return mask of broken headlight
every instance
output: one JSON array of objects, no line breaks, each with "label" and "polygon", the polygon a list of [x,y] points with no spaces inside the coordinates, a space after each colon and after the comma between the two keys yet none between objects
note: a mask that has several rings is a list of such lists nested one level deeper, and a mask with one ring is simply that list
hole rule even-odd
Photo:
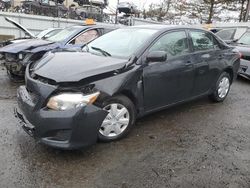
[{"label": "broken headlight", "polygon": [[85,95],[81,93],[62,93],[54,96],[50,98],[47,104],[47,106],[49,109],[61,111],[67,110],[75,108],[82,107],[86,106],[86,105],[94,103],[100,94],[100,92],[96,92],[91,94]]},{"label": "broken headlight", "polygon": [[17,59],[17,55],[13,53],[5,53],[5,59],[10,62],[18,60]]}]

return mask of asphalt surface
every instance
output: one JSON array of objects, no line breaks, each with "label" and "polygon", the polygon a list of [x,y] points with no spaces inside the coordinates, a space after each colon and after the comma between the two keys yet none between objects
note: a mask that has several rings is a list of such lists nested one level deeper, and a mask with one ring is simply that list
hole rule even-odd
[{"label": "asphalt surface", "polygon": [[225,187],[229,188],[250,187],[250,91],[250,82],[242,79],[238,80],[233,84],[228,97],[223,103],[217,104],[211,102],[206,98],[191,102],[147,116],[137,122],[133,130],[127,138],[117,142],[104,144],[99,143],[85,151],[63,151],[52,149],[34,142],[19,126],[13,114],[13,109],[16,105],[16,89],[18,85],[10,83],[4,70],[0,69],[0,76],[0,187],[26,187],[78,187],[89,188],[93,187],[108,188],[151,187],[155,188],[168,187],[212,187]]}]

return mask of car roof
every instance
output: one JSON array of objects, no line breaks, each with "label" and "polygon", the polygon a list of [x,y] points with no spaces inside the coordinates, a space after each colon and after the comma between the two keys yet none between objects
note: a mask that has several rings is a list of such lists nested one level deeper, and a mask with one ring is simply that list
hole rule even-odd
[{"label": "car roof", "polygon": [[186,25],[188,26],[172,25],[164,25],[154,24],[150,24],[152,25],[147,25],[133,26],[130,28],[147,29],[152,29],[161,31],[173,29],[199,29],[201,30],[208,31],[204,29],[200,26],[194,26]]},{"label": "car roof", "polygon": [[72,27],[81,29],[96,28],[118,28],[118,26],[116,25],[108,24],[102,25],[104,24],[100,24],[96,25],[98,24],[87,25],[83,24],[84,25],[73,25],[66,28],[71,28]]}]

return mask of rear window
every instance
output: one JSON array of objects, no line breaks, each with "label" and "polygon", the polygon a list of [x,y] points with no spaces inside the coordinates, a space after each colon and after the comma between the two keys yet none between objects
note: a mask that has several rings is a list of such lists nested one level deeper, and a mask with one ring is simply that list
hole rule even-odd
[{"label": "rear window", "polygon": [[249,45],[250,45],[250,32],[246,32],[238,41],[238,43]]},{"label": "rear window", "polygon": [[216,35],[222,39],[223,40],[233,40],[234,38],[234,34],[236,30],[237,29],[225,29],[223,30],[222,30],[216,33]]}]

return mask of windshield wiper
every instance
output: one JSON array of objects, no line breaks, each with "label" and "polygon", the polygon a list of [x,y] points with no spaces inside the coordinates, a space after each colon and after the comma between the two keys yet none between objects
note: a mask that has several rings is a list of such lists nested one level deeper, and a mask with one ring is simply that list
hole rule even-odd
[{"label": "windshield wiper", "polygon": [[111,54],[100,48],[96,47],[91,47],[92,49],[100,52],[105,56],[111,56]]},{"label": "windshield wiper", "polygon": [[235,43],[243,45],[247,45],[247,44],[240,42],[236,41],[238,42]]}]

